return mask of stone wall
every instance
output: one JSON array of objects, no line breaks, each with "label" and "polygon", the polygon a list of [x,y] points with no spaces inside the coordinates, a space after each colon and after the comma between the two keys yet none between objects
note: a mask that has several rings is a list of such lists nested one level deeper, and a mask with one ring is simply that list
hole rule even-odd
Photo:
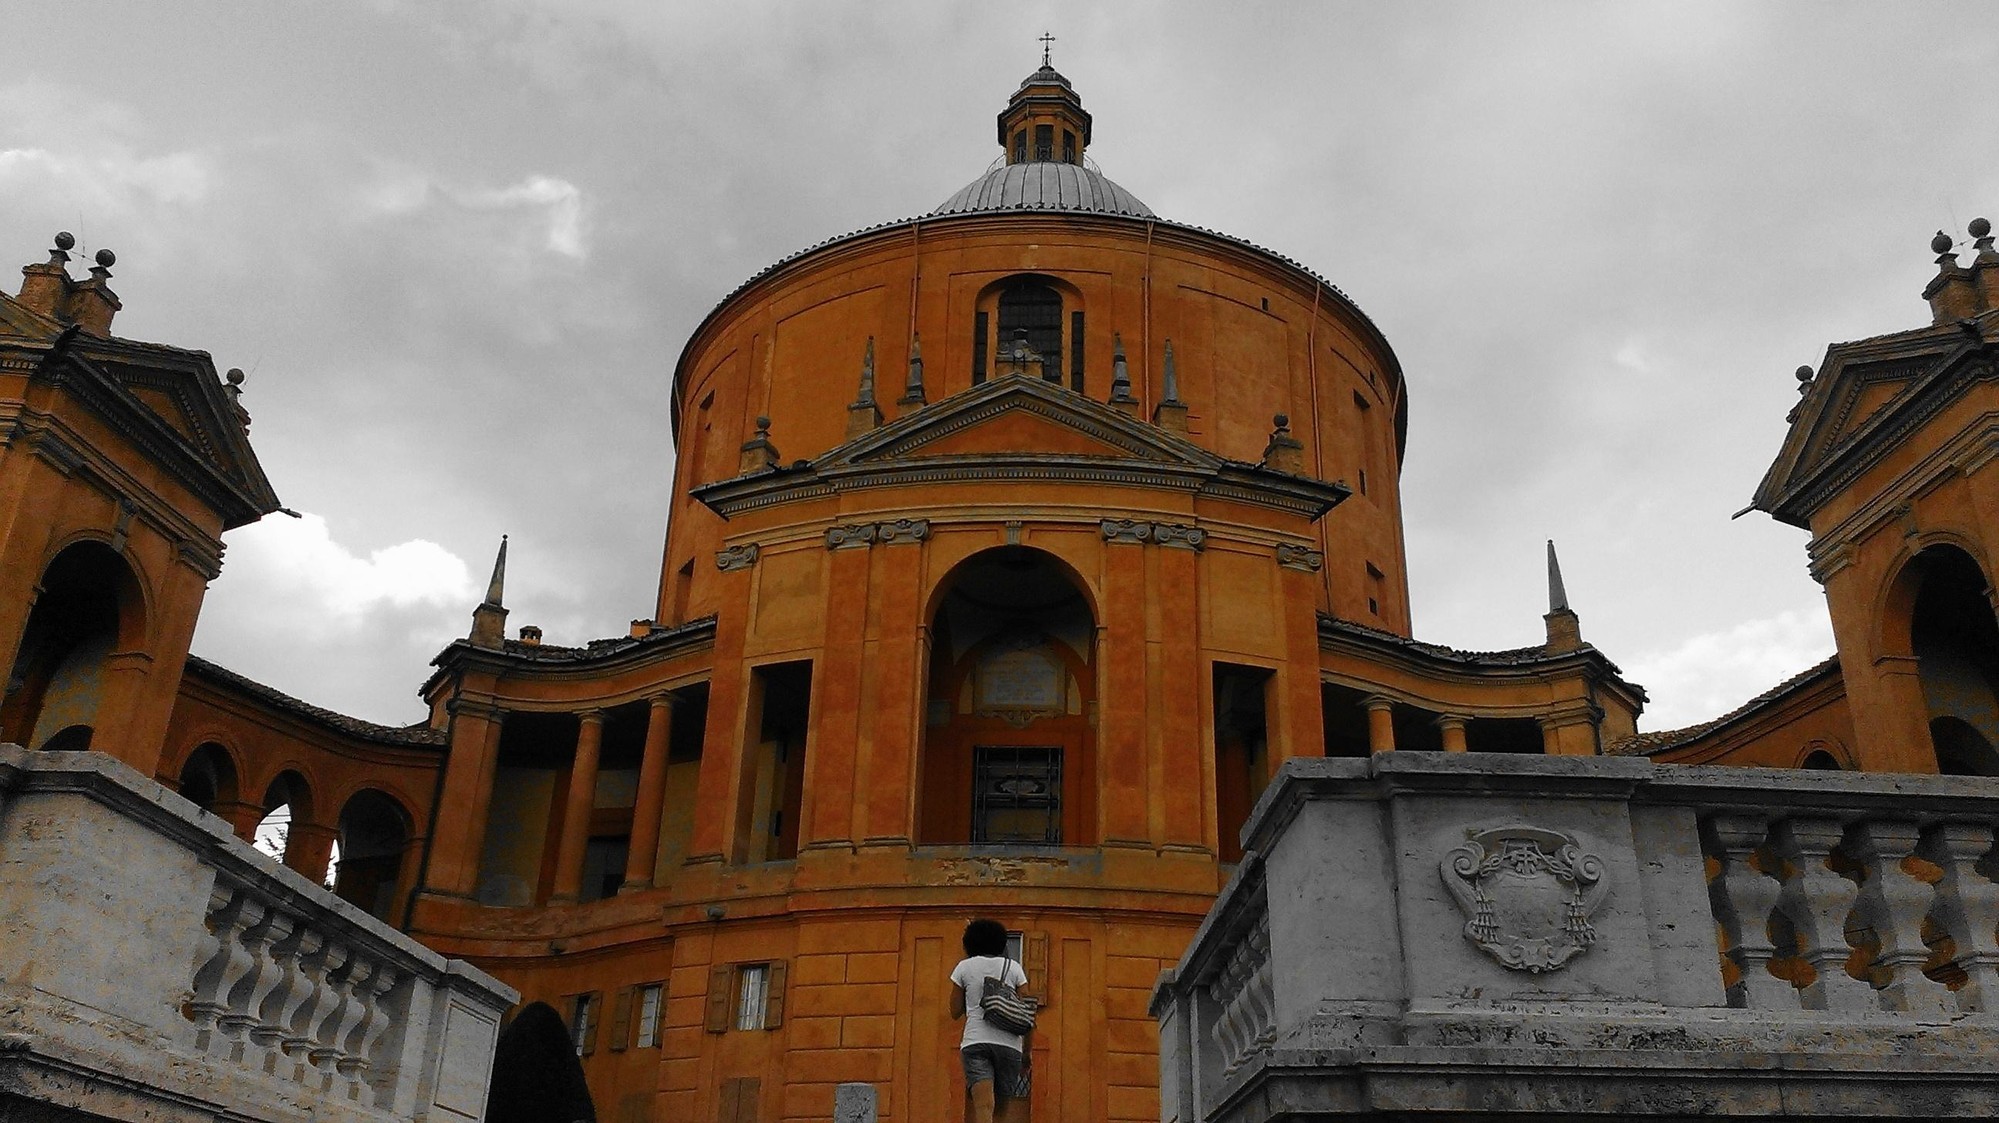
[{"label": "stone wall", "polygon": [[34,752],[0,745],[0,1117],[174,1120],[463,1121],[482,1120],[499,1018],[516,993],[478,970],[429,951],[235,838],[226,824],[101,753]]},{"label": "stone wall", "polygon": [[1162,1038],[1162,1119],[1175,1123],[1454,1114],[1963,1118],[1999,1111],[1998,887],[1990,877],[1999,780],[1663,766],[1635,760],[1398,753],[1362,760],[1292,760],[1259,804],[1243,834],[1248,855],[1177,967],[1163,974],[1152,999]]}]

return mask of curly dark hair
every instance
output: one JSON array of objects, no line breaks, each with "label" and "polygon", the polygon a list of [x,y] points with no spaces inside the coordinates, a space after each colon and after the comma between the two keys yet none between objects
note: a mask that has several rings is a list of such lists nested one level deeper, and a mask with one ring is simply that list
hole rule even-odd
[{"label": "curly dark hair", "polygon": [[1002,956],[1006,954],[1008,941],[1008,932],[1004,925],[994,920],[981,918],[972,921],[966,926],[962,939],[962,945],[966,956]]}]

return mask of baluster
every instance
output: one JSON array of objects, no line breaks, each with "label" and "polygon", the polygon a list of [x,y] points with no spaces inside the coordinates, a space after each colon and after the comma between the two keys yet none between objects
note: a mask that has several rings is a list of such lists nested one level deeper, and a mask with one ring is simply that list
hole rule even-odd
[{"label": "baluster", "polygon": [[1766,821],[1760,816],[1724,814],[1709,817],[1705,823],[1712,853],[1721,868],[1710,888],[1711,905],[1724,927],[1731,945],[1728,954],[1740,970],[1740,981],[1727,995],[1731,1006],[1769,1010],[1794,1010],[1800,1007],[1799,993],[1790,983],[1771,974],[1769,968],[1777,952],[1768,935],[1768,923],[1780,899],[1782,887],[1777,880],[1754,867],[1753,860],[1766,835]]},{"label": "baluster", "polygon": [[349,1007],[355,1004],[346,981],[358,971],[364,980],[368,970],[367,962],[356,958],[353,949],[342,946],[341,950],[344,965],[337,974],[330,970],[326,976],[322,993],[317,1000],[313,1044],[306,1054],[312,1070],[304,1074],[303,1081],[308,1087],[329,1088],[337,1072],[336,1064],[340,1056],[338,1043],[342,1036],[341,1028]]},{"label": "baluster", "polygon": [[1819,818],[1790,818],[1778,824],[1771,836],[1778,852],[1791,869],[1780,893],[1779,906],[1795,927],[1800,945],[1800,955],[1815,971],[1816,979],[1801,990],[1805,1008],[1819,1010],[1858,1011],[1876,1008],[1871,985],[1846,974],[1845,965],[1853,950],[1845,940],[1845,925],[1860,891],[1857,884],[1833,871],[1827,861],[1844,836],[1838,820]]},{"label": "baluster", "polygon": [[320,1086],[323,1091],[331,1091],[351,1073],[341,1066],[351,1058],[348,1047],[355,1029],[363,1017],[366,998],[366,985],[377,969],[376,963],[356,955],[338,984],[342,1000],[332,1035],[323,1042],[323,1048],[312,1050],[312,1059],[324,1074]]},{"label": "baluster", "polygon": [[1266,919],[1252,931],[1248,946],[1252,954],[1249,978],[1245,987],[1256,1029],[1250,1044],[1252,1049],[1263,1049],[1273,1044],[1276,1036],[1276,1017],[1273,982],[1269,954],[1269,932]]},{"label": "baluster", "polygon": [[1935,895],[1931,886],[1910,873],[1903,863],[1913,853],[1920,833],[1914,823],[1870,819],[1854,825],[1852,847],[1864,864],[1866,878],[1860,889],[1860,900],[1880,940],[1880,951],[1872,964],[1888,973],[1888,981],[1879,996],[1882,1007],[1912,1014],[1941,1014],[1953,1005],[1947,988],[1923,974],[1922,968],[1932,953],[1921,938],[1921,926]]},{"label": "baluster", "polygon": [[311,927],[300,930],[294,955],[288,964],[285,986],[275,998],[276,1012],[271,1022],[277,1034],[276,1046],[271,1055],[265,1070],[295,1080],[304,1050],[311,1040],[302,1035],[303,1012],[318,986],[317,974],[324,959],[325,937]]},{"label": "baluster", "polygon": [[270,941],[275,916],[264,902],[248,897],[246,892],[238,924],[232,932],[232,945],[214,996],[219,1008],[214,1055],[240,1062],[248,1043],[246,1033],[256,1022],[246,1010],[244,1000],[264,962],[264,949]]},{"label": "baluster", "polygon": [[294,937],[298,922],[296,918],[274,910],[264,933],[255,978],[250,982],[239,1008],[239,1016],[244,1022],[244,1040],[240,1058],[245,1067],[266,1072],[275,1067],[275,1056],[283,1028],[276,1023],[273,997],[285,981],[289,962],[297,951],[297,941]]},{"label": "baluster", "polygon": [[301,1083],[312,1083],[320,1062],[316,1055],[330,1037],[342,997],[336,981],[352,954],[346,945],[328,942],[312,974],[312,988],[308,1004],[298,1021],[298,1043],[289,1050],[297,1059],[292,1078]]},{"label": "baluster", "polygon": [[371,1076],[375,1071],[375,1051],[380,1038],[389,1025],[386,996],[400,981],[398,974],[387,964],[379,965],[360,993],[363,1019],[347,1049],[348,1056],[338,1062],[339,1072],[349,1080],[348,1099],[360,1100],[363,1090],[373,1083]]},{"label": "baluster", "polygon": [[243,907],[247,899],[225,883],[218,881],[212,889],[205,917],[206,936],[201,940],[197,949],[187,1013],[196,1028],[196,1049],[204,1053],[217,1043],[217,1020],[226,1010],[224,999],[234,976],[227,976],[233,956],[238,955],[241,930],[256,921],[257,915],[254,911],[246,918]]},{"label": "baluster", "polygon": [[1957,948],[1956,965],[1966,973],[1967,981],[1955,994],[1957,1008],[1966,1012],[1999,1012],[1999,939],[1995,939],[1995,929],[1999,929],[1999,886],[1977,873],[1976,864],[1993,848],[1994,832],[1988,824],[1954,823],[1934,827],[1925,838],[1926,850],[1943,870],[1943,877],[1936,887],[1939,917]]}]

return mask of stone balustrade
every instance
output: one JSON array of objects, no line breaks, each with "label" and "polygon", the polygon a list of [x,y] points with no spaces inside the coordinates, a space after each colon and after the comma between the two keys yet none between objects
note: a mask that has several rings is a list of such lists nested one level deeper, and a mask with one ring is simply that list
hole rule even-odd
[{"label": "stone balustrade", "polygon": [[1972,1118],[1999,1112],[1999,780],[1667,766],[1634,759],[1394,753],[1363,760],[1292,760],[1260,801],[1243,833],[1247,855],[1180,963],[1161,977],[1152,1004],[1161,1028],[1162,1118],[1173,1123],[1457,1114]]},{"label": "stone balustrade", "polygon": [[196,1104],[206,1117],[264,1120],[480,1120],[500,1015],[518,996],[469,965],[437,955],[237,840],[226,825],[100,753],[32,753],[0,745],[0,1108],[12,1096],[65,1109],[122,1118],[179,1117]]}]

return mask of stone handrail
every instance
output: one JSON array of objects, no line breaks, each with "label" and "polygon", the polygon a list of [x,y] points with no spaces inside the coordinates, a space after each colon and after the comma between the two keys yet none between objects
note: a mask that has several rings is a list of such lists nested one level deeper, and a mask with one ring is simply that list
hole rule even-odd
[{"label": "stone handrail", "polygon": [[1364,760],[1292,760],[1262,797],[1243,832],[1246,856],[1177,967],[1161,975],[1151,1008],[1161,1027],[1162,1118],[1175,1123],[1267,1117],[1271,1103],[1315,1104],[1328,1115],[1380,1111],[1560,1112],[1581,1101],[1610,1114],[1852,1113],[1857,1076],[1873,1098],[1857,1114],[1975,1116],[1999,1108],[1999,780],[1656,765],[1643,760],[1393,752]]},{"label": "stone handrail", "polygon": [[235,838],[224,824],[102,754],[34,752],[0,745],[0,1026],[14,1044],[0,1059],[29,1073],[67,1072],[95,1083],[94,1096],[137,1084],[132,1103],[198,1103],[222,1116],[253,1119],[480,1120],[500,1014],[518,997],[510,989],[460,961],[444,959]]}]

